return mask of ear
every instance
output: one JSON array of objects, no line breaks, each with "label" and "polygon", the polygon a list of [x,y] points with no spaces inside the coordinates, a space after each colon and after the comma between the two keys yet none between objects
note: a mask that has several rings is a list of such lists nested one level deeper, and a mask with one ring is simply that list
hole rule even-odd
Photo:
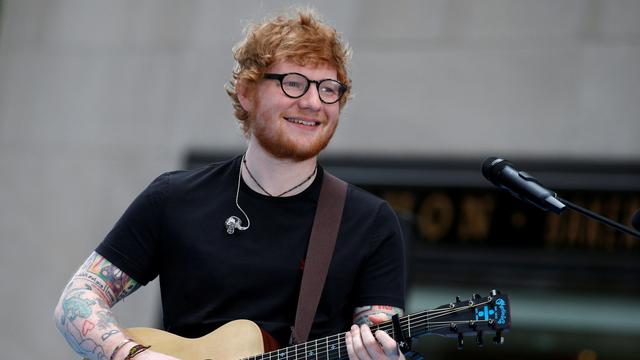
[{"label": "ear", "polygon": [[238,82],[236,85],[236,90],[239,102],[243,109],[251,114],[253,110],[253,97],[254,93],[253,88],[249,88],[245,82]]}]

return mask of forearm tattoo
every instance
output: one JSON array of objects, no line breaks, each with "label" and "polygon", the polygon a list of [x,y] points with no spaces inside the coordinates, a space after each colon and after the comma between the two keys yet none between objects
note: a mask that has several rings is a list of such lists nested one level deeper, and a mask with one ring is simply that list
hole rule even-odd
[{"label": "forearm tattoo", "polygon": [[366,324],[370,326],[376,324],[369,317],[380,315],[385,315],[389,320],[393,315],[397,314],[401,316],[403,313],[403,309],[398,307],[394,307],[385,305],[372,305],[368,306],[358,307],[354,310],[354,323],[360,325]]},{"label": "forearm tattoo", "polygon": [[56,315],[56,325],[76,353],[91,359],[108,359],[115,343],[123,336],[110,309],[117,302],[136,290],[140,285],[98,254],[93,253],[76,273],[63,292]]}]

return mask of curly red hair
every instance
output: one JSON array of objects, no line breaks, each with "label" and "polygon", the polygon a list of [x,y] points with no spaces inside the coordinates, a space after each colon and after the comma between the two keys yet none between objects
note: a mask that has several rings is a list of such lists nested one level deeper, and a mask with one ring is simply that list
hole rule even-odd
[{"label": "curly red hair", "polygon": [[296,10],[296,14],[289,16],[283,15],[255,24],[249,25],[245,31],[246,35],[233,49],[235,64],[231,79],[225,88],[232,101],[234,112],[246,137],[251,129],[250,115],[240,104],[237,93],[238,83],[250,89],[262,78],[267,68],[279,61],[290,61],[303,66],[329,65],[336,68],[338,80],[347,86],[347,90],[339,102],[340,108],[345,105],[349,97],[351,82],[347,73],[348,62],[351,55],[351,51],[347,44],[342,42],[340,36],[335,29],[323,22],[313,9],[305,8]]}]

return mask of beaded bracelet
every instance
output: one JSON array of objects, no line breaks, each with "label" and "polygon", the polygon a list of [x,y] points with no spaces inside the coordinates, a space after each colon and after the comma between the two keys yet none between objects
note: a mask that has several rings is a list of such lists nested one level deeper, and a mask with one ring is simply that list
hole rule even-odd
[{"label": "beaded bracelet", "polygon": [[129,360],[131,359],[140,353],[143,352],[151,347],[152,346],[146,346],[138,344],[138,345],[133,346],[129,351],[128,355],[123,359],[125,360]]},{"label": "beaded bracelet", "polygon": [[110,357],[110,360],[113,360],[116,353],[124,346],[129,343],[134,341],[134,340],[129,338],[125,340],[117,346],[116,347],[113,351]]}]

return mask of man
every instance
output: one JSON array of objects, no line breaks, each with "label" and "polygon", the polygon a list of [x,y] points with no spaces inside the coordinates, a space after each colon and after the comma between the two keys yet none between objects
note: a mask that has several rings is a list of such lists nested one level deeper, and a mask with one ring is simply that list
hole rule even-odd
[{"label": "man", "polygon": [[[90,359],[174,359],[128,339],[110,311],[113,305],[159,275],[165,330],[186,337],[200,337],[233,319],[244,318],[254,321],[283,345],[287,345],[294,319],[307,246],[324,171],[317,164],[317,155],[329,142],[337,126],[341,109],[347,102],[351,84],[346,71],[349,52],[333,28],[323,24],[311,10],[298,10],[297,15],[278,17],[250,27],[244,40],[234,48],[236,66],[227,89],[248,142],[246,153],[234,159],[195,170],[164,173],[153,182],[134,201],[104,240],[75,274],[63,292],[55,312],[56,325],[76,352]],[[342,220],[331,263],[309,339],[320,338],[346,331],[345,340],[349,359],[403,359],[394,340],[381,330],[373,334],[367,325],[387,320],[404,307],[404,272],[402,239],[397,219],[387,203],[349,184]]]}]

